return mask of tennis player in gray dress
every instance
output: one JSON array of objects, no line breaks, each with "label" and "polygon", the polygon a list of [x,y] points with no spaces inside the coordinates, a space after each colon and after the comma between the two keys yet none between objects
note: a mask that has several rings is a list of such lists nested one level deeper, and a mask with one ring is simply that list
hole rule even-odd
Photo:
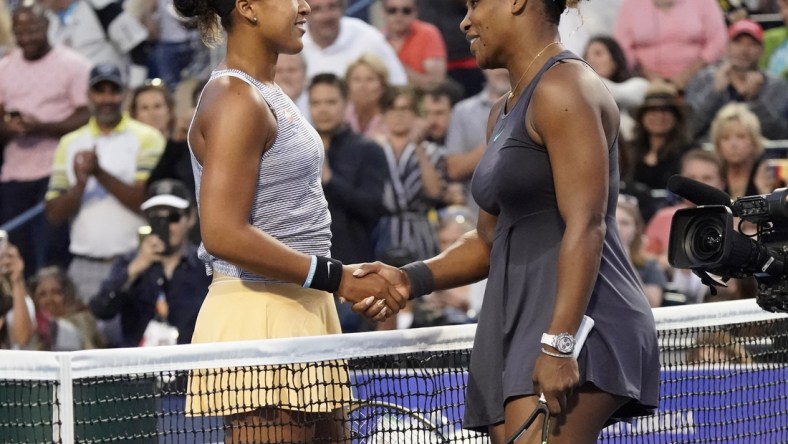
[{"label": "tennis player in gray dress", "polygon": [[[618,108],[596,73],[582,60],[562,48],[556,27],[566,5],[576,6],[576,0],[472,0],[467,2],[468,12],[461,25],[481,68],[508,68],[513,89],[494,106],[488,120],[488,147],[474,174],[471,190],[480,208],[478,227],[436,258],[395,269],[377,263],[364,265],[358,275],[377,271],[411,298],[439,289],[467,284],[485,277],[489,278],[472,353],[465,404],[464,427],[489,432],[494,443],[502,443],[511,438],[538,404],[539,395],[543,394],[550,413],[550,443],[595,443],[602,428],[612,420],[651,413],[658,403],[659,363],[656,332],[652,312],[620,240],[615,221],[618,184]],[[585,314],[596,322],[575,359],[575,335]],[[517,443],[538,442],[541,419]]]}]

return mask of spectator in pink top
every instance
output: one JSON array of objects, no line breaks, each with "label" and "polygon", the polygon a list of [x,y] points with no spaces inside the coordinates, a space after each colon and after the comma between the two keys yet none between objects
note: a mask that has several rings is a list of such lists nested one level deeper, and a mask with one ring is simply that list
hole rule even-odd
[{"label": "spectator in pink top", "polygon": [[624,51],[630,64],[641,71],[644,76],[650,80],[663,79],[672,83],[682,91],[688,82],[700,69],[719,60],[723,54],[727,40],[724,18],[717,0],[624,0],[616,25],[614,35]]},{"label": "spectator in pink top", "polygon": [[[0,139],[8,140],[4,153],[4,162],[0,171],[0,222],[7,221],[43,201],[53,163],[53,156],[60,137],[87,123],[89,116],[87,101],[87,81],[91,65],[87,59],[68,48],[50,45],[47,35],[48,20],[40,4],[24,2],[12,14],[13,30],[18,46],[0,61],[0,120]],[[39,216],[10,233],[12,242],[18,247],[30,273],[34,272],[47,261],[61,263],[64,258],[52,257],[53,246],[58,245],[67,252],[67,231],[63,232],[59,243],[52,238],[56,230],[47,226],[43,216]]]},{"label": "spectator in pink top", "polygon": [[397,52],[399,58],[405,68],[409,83],[418,87],[424,87],[441,82],[446,77],[447,63],[447,52],[445,42],[438,28],[431,24],[418,20],[416,0],[383,0],[383,10],[385,14],[385,28],[384,32],[387,40]]}]

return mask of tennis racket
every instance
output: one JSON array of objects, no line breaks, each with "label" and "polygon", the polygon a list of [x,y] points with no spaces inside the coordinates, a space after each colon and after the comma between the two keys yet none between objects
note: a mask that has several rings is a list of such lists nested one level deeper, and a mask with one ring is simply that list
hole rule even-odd
[{"label": "tennis racket", "polygon": [[[542,428],[542,433],[541,444],[548,444],[549,428],[549,411],[543,394],[541,394],[534,410],[525,421],[518,429],[515,433],[506,443],[509,444],[514,444],[533,423],[540,414],[544,414],[544,420]],[[576,344],[573,353],[573,357],[577,359],[587,337],[594,325],[594,320],[588,316],[584,315],[575,337]]]}]

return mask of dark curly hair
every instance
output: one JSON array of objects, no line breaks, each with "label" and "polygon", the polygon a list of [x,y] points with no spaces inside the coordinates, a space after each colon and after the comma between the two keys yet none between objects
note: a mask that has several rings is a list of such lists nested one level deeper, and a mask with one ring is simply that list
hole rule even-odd
[{"label": "dark curly hair", "polygon": [[627,64],[626,57],[621,47],[615,39],[609,36],[601,35],[591,37],[586,46],[586,53],[592,43],[598,43],[604,46],[608,51],[615,66],[614,70],[609,80],[616,83],[620,83],[625,81],[632,77],[632,74]]},{"label": "dark curly hair", "polygon": [[546,14],[551,23],[558,24],[560,20],[560,16],[566,8],[576,8],[580,0],[543,0]]},{"label": "dark curly hair", "polygon": [[222,41],[222,29],[229,31],[232,26],[231,12],[234,8],[235,0],[173,0],[173,6],[180,16],[187,22],[187,26],[199,29],[204,44],[212,46]]}]

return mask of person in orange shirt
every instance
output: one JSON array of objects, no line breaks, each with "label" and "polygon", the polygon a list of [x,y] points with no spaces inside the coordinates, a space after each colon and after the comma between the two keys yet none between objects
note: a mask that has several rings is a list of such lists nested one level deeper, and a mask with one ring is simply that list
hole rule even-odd
[{"label": "person in orange shirt", "polygon": [[416,0],[383,0],[383,6],[385,21],[384,33],[388,41],[397,52],[399,58],[406,70],[409,83],[418,87],[424,87],[445,80],[447,67],[447,52],[445,42],[438,28],[431,24],[418,20],[417,13]]}]

